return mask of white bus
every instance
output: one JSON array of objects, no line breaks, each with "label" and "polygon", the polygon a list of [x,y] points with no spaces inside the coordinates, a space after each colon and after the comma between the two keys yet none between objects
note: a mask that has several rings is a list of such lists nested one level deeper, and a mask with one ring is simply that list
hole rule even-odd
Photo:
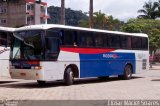
[{"label": "white bus", "polygon": [[10,77],[9,72],[9,59],[10,51],[10,47],[9,47],[11,43],[11,37],[13,36],[13,32],[15,29],[16,28],[1,27],[0,28],[0,76],[3,77]]},{"label": "white bus", "polygon": [[49,24],[51,25],[36,25],[23,27],[16,30],[14,34],[14,41],[12,42],[10,59],[11,61],[10,74],[12,78],[18,79],[37,80],[38,84],[43,84],[47,81],[57,80],[64,79],[65,83],[69,85],[73,84],[74,78],[82,78],[91,77],[106,78],[113,75],[117,75],[126,79],[130,79],[134,73],[148,70],[149,65],[148,36],[145,34],[139,34],[127,33],[112,31],[101,30],[84,28]]}]

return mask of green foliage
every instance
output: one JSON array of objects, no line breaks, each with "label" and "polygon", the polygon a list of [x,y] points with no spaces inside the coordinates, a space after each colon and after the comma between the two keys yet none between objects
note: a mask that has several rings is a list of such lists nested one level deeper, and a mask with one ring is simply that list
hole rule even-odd
[{"label": "green foliage", "polygon": [[143,13],[137,17],[139,18],[148,19],[155,19],[159,17],[160,17],[160,0],[153,2],[150,0],[149,1],[144,3],[143,8],[143,9],[138,10],[138,13]]},{"label": "green foliage", "polygon": [[108,15],[107,20],[105,27],[107,27],[105,29],[118,31],[122,28],[120,27],[123,26],[124,22],[121,21],[117,19],[114,19],[113,16],[109,16]]},{"label": "green foliage", "polygon": [[[88,16],[85,14],[81,12],[83,11],[76,11],[72,10],[69,8],[67,9],[65,9],[65,21],[66,25],[77,26],[79,25],[79,21],[83,19],[84,20],[88,20]],[[61,12],[60,7],[57,7],[51,6],[49,7],[48,8],[48,14],[50,15],[50,19],[48,21],[49,24],[59,24],[60,22],[60,10]]]},{"label": "green foliage", "polygon": [[79,25],[77,26],[82,27],[89,28],[89,21],[87,20],[80,20],[79,23]]},{"label": "green foliage", "polygon": [[152,35],[150,37],[149,35],[150,43],[150,44],[152,48],[152,50],[156,50],[156,49],[160,48],[160,29],[157,29],[155,28],[151,30]]},{"label": "green foliage", "polygon": [[144,19],[131,19],[122,27],[122,31],[128,32],[131,33],[145,33],[149,35],[149,39],[151,50],[157,50],[155,49],[160,48],[160,20]]},{"label": "green foliage", "polygon": [[[118,20],[119,19],[114,19],[113,16],[106,16],[106,14],[105,14],[100,11],[99,12],[95,12],[93,16],[93,28],[99,29],[112,30],[117,30],[115,31],[119,30],[120,30],[120,29],[123,24],[124,23]],[[79,26],[84,27],[89,27],[89,20],[82,20],[79,22]]]},{"label": "green foliage", "polygon": [[95,12],[93,18],[93,26],[94,28],[103,29],[105,28],[105,25],[107,21],[107,16],[106,18],[105,14],[100,11],[99,12]]}]

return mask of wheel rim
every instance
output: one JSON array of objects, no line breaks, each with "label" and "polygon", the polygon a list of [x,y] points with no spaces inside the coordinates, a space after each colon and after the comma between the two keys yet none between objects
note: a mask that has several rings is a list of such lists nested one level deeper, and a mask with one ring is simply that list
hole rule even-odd
[{"label": "wheel rim", "polygon": [[131,78],[131,75],[132,71],[130,66],[126,67],[126,74],[128,78]]},{"label": "wheel rim", "polygon": [[70,75],[70,79],[74,80],[74,76],[73,72],[71,68],[68,68],[69,73]]},{"label": "wheel rim", "polygon": [[70,77],[73,81],[74,80],[73,73],[74,72],[70,71]]}]

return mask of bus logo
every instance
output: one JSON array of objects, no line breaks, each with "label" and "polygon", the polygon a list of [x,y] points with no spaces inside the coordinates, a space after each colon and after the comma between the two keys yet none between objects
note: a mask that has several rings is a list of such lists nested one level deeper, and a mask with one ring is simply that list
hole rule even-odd
[{"label": "bus logo", "polygon": [[117,54],[103,54],[103,58],[112,58],[116,59],[117,58]]},{"label": "bus logo", "polygon": [[117,54],[114,54],[113,58],[114,57],[115,60],[117,58]]}]

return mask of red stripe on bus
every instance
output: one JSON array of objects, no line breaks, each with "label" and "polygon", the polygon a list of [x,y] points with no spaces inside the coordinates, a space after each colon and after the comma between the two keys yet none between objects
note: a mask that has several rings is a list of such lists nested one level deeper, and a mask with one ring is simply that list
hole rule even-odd
[{"label": "red stripe on bus", "polygon": [[40,65],[40,61],[36,61],[32,60],[34,61],[30,60],[32,61],[27,61],[25,62],[31,65]]},{"label": "red stripe on bus", "polygon": [[102,53],[111,52],[117,49],[105,49],[91,48],[69,48],[63,47],[65,48],[61,48],[61,51],[74,52],[74,53],[87,54],[98,54]]}]

